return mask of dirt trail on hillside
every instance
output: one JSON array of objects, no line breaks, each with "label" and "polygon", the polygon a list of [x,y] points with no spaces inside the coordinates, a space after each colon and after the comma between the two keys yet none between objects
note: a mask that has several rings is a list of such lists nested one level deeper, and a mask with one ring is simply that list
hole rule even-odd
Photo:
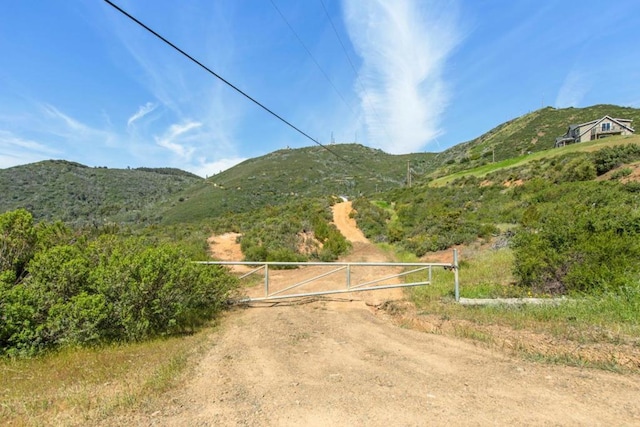
[{"label": "dirt trail on hillside", "polygon": [[[376,300],[401,298],[402,291],[387,291],[375,295],[371,292],[315,301],[299,300],[278,305],[236,309],[226,314],[219,330],[211,335],[211,347],[184,386],[168,393],[163,410],[105,422],[161,426],[335,426],[510,425],[640,425],[640,376],[623,375],[594,370],[536,364],[512,358],[458,339],[399,328],[385,318],[384,311],[373,308]],[[362,236],[348,217],[350,203],[340,203],[334,209],[335,225],[353,241],[354,249],[347,259],[383,261],[386,256]],[[278,271],[277,275],[299,277],[306,271]],[[378,273],[394,272],[390,269]]]},{"label": "dirt trail on hillside", "polygon": [[352,210],[352,202],[342,202],[344,203],[339,203],[333,206],[334,223],[340,232],[344,235],[346,239],[353,243],[369,243],[368,240],[357,226],[355,219],[350,217]]}]

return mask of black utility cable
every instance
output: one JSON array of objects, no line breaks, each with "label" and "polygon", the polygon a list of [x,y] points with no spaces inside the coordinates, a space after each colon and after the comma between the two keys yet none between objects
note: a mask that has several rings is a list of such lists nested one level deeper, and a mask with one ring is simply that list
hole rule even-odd
[{"label": "black utility cable", "polygon": [[325,5],[323,0],[319,0],[323,8],[327,18],[332,27],[335,34],[351,68],[360,87],[365,96],[365,99],[373,111],[378,121],[382,127],[384,132],[389,140],[392,140],[388,132],[384,123],[381,119],[374,104],[370,100],[369,95],[365,88],[353,63],[341,38],[338,33],[336,28]]},{"label": "black utility cable", "polygon": [[322,68],[309,49],[304,43],[301,38],[286,18],[282,12],[275,3],[274,0],[270,0],[271,4],[285,23],[289,28],[300,44],[314,63],[318,69],[320,71],[339,97],[341,98],[344,103],[351,111],[355,116],[355,111],[340,92],[327,74]]},{"label": "black utility cable", "polygon": [[224,78],[206,66],[183,50],[161,35],[133,16],[109,0],[103,0],[108,4],[133,21],[193,62],[254,103],[293,129],[346,163],[364,169],[358,165],[354,164],[338,154],[307,134],[273,111]]}]

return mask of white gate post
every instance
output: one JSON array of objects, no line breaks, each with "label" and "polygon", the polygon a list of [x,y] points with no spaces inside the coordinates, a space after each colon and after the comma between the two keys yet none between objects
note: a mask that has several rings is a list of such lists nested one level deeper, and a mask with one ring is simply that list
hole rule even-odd
[{"label": "white gate post", "polygon": [[460,298],[459,285],[458,262],[458,254],[457,249],[453,249],[453,260],[454,278],[455,300],[457,302],[459,302]]}]

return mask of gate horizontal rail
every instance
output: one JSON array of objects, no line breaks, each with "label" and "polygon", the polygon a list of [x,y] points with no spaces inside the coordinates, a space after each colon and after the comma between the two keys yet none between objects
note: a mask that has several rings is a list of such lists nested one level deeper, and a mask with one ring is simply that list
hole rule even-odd
[{"label": "gate horizontal rail", "polygon": [[[258,266],[239,277],[242,279],[262,271],[264,276],[264,297],[246,298],[241,302],[263,301],[345,293],[428,285],[432,282],[432,268],[444,268],[454,271],[455,277],[455,286],[456,300],[458,296],[458,274],[457,251],[454,249],[453,263],[408,263],[386,262],[263,262],[241,261],[204,261],[196,262],[196,264],[230,266]],[[282,289],[272,290],[270,280],[270,268],[275,267],[313,267],[315,266],[329,267],[330,270],[287,286]],[[355,267],[401,267],[405,271],[360,283],[352,283],[352,271]],[[339,289],[328,289],[316,291],[289,293],[285,293],[345,270],[344,287]],[[421,272],[428,271],[425,280],[420,280],[407,283],[381,284],[375,285],[379,283]]]}]

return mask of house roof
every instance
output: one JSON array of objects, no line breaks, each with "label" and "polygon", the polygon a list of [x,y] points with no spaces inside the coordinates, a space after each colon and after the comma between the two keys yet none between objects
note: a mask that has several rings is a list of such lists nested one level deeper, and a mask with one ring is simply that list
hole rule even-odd
[{"label": "house roof", "polygon": [[628,119],[623,119],[613,118],[605,114],[605,116],[599,119],[577,125],[575,127],[582,129],[583,127],[587,128],[579,134],[581,136],[590,131],[599,124],[603,121],[607,119],[630,131],[634,133],[636,131],[629,126],[632,120]]}]

